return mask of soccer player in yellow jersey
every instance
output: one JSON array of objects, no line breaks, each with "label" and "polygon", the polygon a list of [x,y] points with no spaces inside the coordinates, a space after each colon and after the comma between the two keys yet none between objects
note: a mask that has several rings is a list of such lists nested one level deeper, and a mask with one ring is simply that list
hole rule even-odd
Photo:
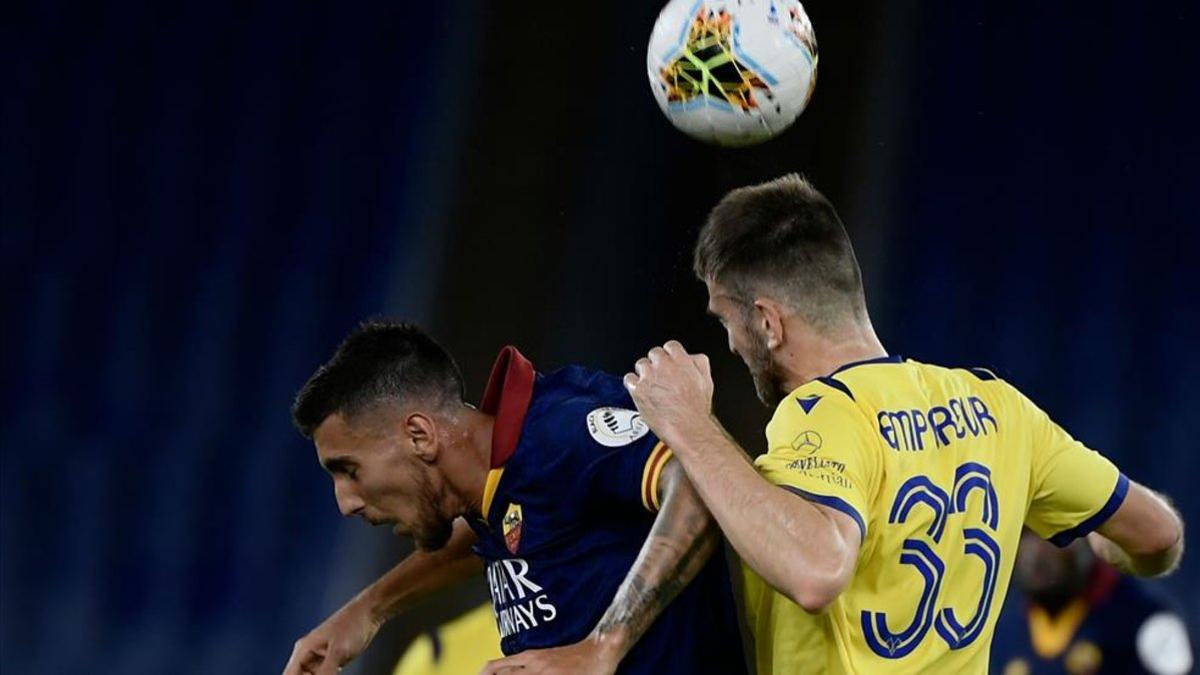
[{"label": "soccer player in yellow jersey", "polygon": [[711,414],[712,381],[706,357],[688,354],[677,341],[652,350],[624,380],[645,421],[670,446],[748,570],[746,608],[760,673],[982,673],[987,669],[990,640],[1009,582],[1023,525],[1060,546],[1085,535],[1098,554],[1127,573],[1158,576],[1174,569],[1182,552],[1182,521],[1162,497],[1124,476],[1111,461],[1075,440],[1018,390],[984,369],[946,368],[889,355],[874,332],[866,310],[859,268],[846,232],[832,205],[802,178],[789,176],[729,193],[712,211],[695,248],[695,271],[709,290],[709,310],[727,329],[730,349],[750,367],[759,397],[776,411],[766,430],[767,452],[751,464]]}]

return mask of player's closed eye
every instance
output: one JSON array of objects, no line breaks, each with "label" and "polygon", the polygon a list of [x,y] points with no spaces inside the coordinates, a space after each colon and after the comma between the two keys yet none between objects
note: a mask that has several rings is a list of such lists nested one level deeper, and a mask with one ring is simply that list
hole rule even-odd
[{"label": "player's closed eye", "polygon": [[339,458],[325,462],[325,468],[330,474],[336,476],[340,475],[345,476],[352,480],[356,480],[357,476],[358,466],[344,459]]}]

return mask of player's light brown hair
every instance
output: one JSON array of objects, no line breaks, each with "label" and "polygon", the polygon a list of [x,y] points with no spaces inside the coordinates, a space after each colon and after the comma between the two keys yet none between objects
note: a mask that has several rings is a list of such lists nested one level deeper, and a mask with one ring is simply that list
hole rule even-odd
[{"label": "player's light brown hair", "polygon": [[805,179],[796,174],[789,174],[764,183],[738,188],[727,193],[711,211],[700,233],[694,250],[693,269],[699,280],[717,282],[748,301],[765,292],[792,307],[819,329],[831,328],[866,316],[861,272],[848,235],[833,205]]}]

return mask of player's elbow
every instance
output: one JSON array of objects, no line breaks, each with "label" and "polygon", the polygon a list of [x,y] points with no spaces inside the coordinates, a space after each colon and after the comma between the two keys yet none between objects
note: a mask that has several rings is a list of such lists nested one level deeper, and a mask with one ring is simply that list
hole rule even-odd
[{"label": "player's elbow", "polygon": [[823,611],[836,600],[843,588],[833,580],[808,577],[794,580],[789,585],[785,592],[789,599],[809,614],[817,614]]},{"label": "player's elbow", "polygon": [[822,612],[837,599],[848,583],[852,566],[839,559],[826,561],[825,565],[812,565],[802,569],[797,569],[790,580],[785,593],[794,603],[808,613],[815,614]]},{"label": "player's elbow", "polygon": [[1183,550],[1183,523],[1178,514],[1172,509],[1164,509],[1153,518],[1144,518],[1132,536],[1126,535],[1119,545],[1129,560],[1128,565],[1117,565],[1129,573],[1139,576],[1149,577],[1162,576],[1173,572],[1178,566]]},{"label": "player's elbow", "polygon": [[1162,555],[1167,554],[1181,547],[1183,536],[1183,525],[1177,514],[1173,513],[1156,530],[1149,544],[1153,552]]},{"label": "player's elbow", "polygon": [[791,599],[802,609],[809,614],[818,614],[824,611],[836,598],[838,594],[829,592],[825,590],[815,590],[811,591],[801,591],[790,594]]},{"label": "player's elbow", "polygon": [[[810,551],[797,551],[791,560],[804,560],[806,564],[793,566],[788,590],[781,589],[794,603],[810,614],[816,614],[823,611],[836,600],[850,582],[856,565],[858,553],[858,532],[854,523],[839,514],[830,521],[833,526],[828,537],[817,546],[808,545]],[[839,517],[845,522],[838,522]]]}]

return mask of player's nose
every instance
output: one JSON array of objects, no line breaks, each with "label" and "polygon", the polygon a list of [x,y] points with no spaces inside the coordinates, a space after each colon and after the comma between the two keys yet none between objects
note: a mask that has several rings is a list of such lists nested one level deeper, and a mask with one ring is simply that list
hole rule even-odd
[{"label": "player's nose", "polygon": [[361,512],[365,505],[363,501],[352,488],[343,484],[339,484],[335,486],[335,496],[339,510],[343,516],[350,516],[355,515]]}]

